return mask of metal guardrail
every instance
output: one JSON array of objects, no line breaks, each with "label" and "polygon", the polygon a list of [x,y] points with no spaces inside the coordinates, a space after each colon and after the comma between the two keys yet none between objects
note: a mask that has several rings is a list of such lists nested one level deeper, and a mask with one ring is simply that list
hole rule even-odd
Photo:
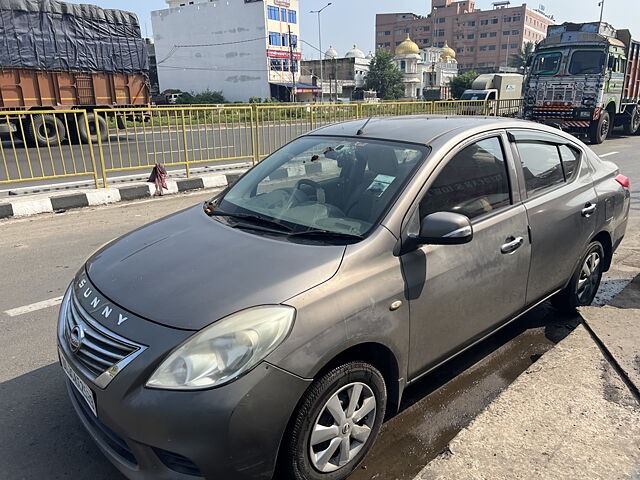
[{"label": "metal guardrail", "polygon": [[108,186],[108,173],[148,169],[159,163],[169,166],[183,166],[187,177],[194,165],[224,161],[250,160],[255,164],[296,137],[328,124],[361,118],[420,114],[518,116],[522,107],[522,99],[514,100],[358,103],[348,104],[301,104],[181,106],[119,109],[75,110],[0,112],[0,184],[71,177],[91,176],[97,188]]},{"label": "metal guardrail", "polygon": [[0,112],[0,184],[92,175],[95,185],[99,187],[95,156],[90,130],[90,126],[87,112],[83,110],[76,110],[19,111]]}]

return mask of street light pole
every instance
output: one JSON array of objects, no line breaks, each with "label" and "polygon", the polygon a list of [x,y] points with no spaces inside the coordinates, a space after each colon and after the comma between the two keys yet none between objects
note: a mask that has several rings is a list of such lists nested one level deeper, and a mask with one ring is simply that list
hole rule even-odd
[{"label": "street light pole", "polygon": [[603,15],[605,0],[601,0],[599,4],[600,8],[601,6],[600,18],[599,22],[601,23],[603,19]]},{"label": "street light pole", "polygon": [[318,10],[314,11],[310,11],[311,14],[316,13],[318,17],[318,33],[319,37],[320,59],[320,65],[321,87],[321,104],[324,100],[324,90],[323,61],[322,41],[321,32],[321,14],[323,10],[333,4],[330,2],[322,8]]}]

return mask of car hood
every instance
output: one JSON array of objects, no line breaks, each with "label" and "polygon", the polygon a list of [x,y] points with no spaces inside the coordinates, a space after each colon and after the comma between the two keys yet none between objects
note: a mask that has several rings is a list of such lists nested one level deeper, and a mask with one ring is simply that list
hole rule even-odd
[{"label": "car hood", "polygon": [[265,237],[229,227],[205,215],[201,204],[143,227],[112,242],[95,253],[87,262],[86,269],[89,278],[96,288],[114,303],[135,314],[157,323],[177,328],[198,330],[234,312],[257,305],[278,304],[331,278],[338,269],[346,247],[302,244]]}]

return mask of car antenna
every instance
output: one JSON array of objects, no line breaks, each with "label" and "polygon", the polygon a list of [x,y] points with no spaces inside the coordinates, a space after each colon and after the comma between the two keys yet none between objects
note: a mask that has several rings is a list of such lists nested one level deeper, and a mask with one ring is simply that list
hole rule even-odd
[{"label": "car antenna", "polygon": [[357,131],[356,135],[359,136],[363,135],[364,134],[364,130],[370,121],[371,121],[372,117],[369,117],[362,127]]}]

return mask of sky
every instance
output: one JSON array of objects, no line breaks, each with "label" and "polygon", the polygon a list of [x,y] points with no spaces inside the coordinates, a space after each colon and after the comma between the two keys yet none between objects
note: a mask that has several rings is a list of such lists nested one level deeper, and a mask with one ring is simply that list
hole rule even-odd
[{"label": "sky", "polygon": [[[322,51],[333,45],[341,56],[355,44],[366,53],[375,48],[375,13],[408,12],[425,15],[430,11],[431,0],[332,0],[332,5],[323,11],[321,20],[322,24]],[[600,13],[599,0],[535,0],[527,3],[533,9],[543,4],[547,13],[553,15],[559,24],[565,21],[580,22],[598,21]],[[629,28],[636,39],[640,37],[640,0],[605,0],[605,10],[604,19],[616,28]],[[152,36],[150,11],[166,8],[167,3],[163,0],[70,0],[74,3],[93,3],[106,8],[115,8],[134,11],[140,19],[143,35]],[[305,58],[317,57],[319,44],[317,15],[308,13],[326,6],[329,0],[300,0],[300,9],[301,37],[315,48],[303,44],[303,54]],[[476,0],[476,8],[490,9],[493,0]],[[512,5],[516,6],[525,3],[521,0],[512,0]]]}]

